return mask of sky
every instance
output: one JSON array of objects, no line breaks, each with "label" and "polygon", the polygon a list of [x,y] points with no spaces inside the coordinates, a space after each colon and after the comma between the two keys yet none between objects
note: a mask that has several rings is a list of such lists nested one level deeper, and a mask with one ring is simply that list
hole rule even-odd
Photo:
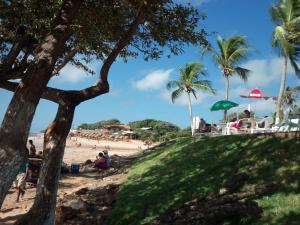
[{"label": "sky", "polygon": [[[74,128],[83,123],[91,123],[102,120],[117,118],[123,123],[150,118],[167,121],[184,128],[189,125],[187,98],[182,96],[173,104],[170,97],[170,93],[166,89],[166,83],[171,80],[177,79],[179,75],[179,69],[191,62],[200,62],[206,66],[208,73],[207,79],[211,80],[214,88],[217,89],[217,94],[213,95],[201,92],[197,93],[197,100],[193,99],[193,114],[202,118],[211,123],[217,123],[223,116],[222,111],[212,112],[209,109],[214,102],[225,98],[225,82],[220,70],[212,61],[209,55],[201,59],[199,46],[187,46],[183,54],[169,58],[165,56],[158,60],[145,62],[142,58],[131,59],[126,63],[118,59],[113,65],[109,74],[110,89],[109,93],[83,103],[77,107],[72,127]],[[248,42],[252,48],[249,57],[240,65],[252,71],[247,84],[235,77],[230,78],[230,100],[238,103],[239,107],[232,109],[231,112],[242,111],[247,108],[249,103],[258,117],[271,114],[276,109],[273,100],[254,100],[244,99],[239,96],[248,93],[253,89],[257,87],[272,96],[277,96],[279,90],[282,61],[271,45],[271,37],[274,26],[269,13],[270,6],[276,4],[277,0],[177,0],[177,2],[190,3],[195,6],[208,17],[201,23],[208,32],[214,33],[207,38],[215,46],[216,34],[226,37],[237,34],[246,36]],[[48,86],[66,89],[82,89],[96,82],[97,76],[86,75],[83,71],[68,65],[62,70],[60,75],[51,80]],[[41,100],[37,109],[32,125],[31,132],[37,132],[43,130],[55,117],[57,105],[48,101]],[[12,96],[9,92],[0,89],[0,119],[2,120]],[[287,85],[293,86],[300,85],[300,79],[295,76],[291,68],[289,66]],[[94,62],[90,65],[98,72],[102,62]]]}]

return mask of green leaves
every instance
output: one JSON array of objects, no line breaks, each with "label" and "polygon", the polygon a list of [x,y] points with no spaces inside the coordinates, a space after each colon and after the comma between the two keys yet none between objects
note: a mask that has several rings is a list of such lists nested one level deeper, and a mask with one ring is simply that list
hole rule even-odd
[{"label": "green leaves", "polygon": [[273,32],[272,39],[272,46],[279,50],[279,54],[283,56],[288,58],[291,64],[295,71],[296,75],[300,77],[300,71],[298,67],[297,62],[299,59],[300,47],[299,49],[300,20],[300,0],[281,0],[278,5],[271,7],[271,14],[273,21],[278,23]]},{"label": "green leaves", "polygon": [[247,69],[241,67],[237,67],[236,66],[235,71],[241,79],[245,82],[247,82],[249,75],[251,71]]},{"label": "green leaves", "polygon": [[226,75],[231,75],[235,72],[234,67],[243,60],[247,58],[246,57],[248,53],[250,48],[249,47],[244,36],[240,36],[236,35],[232,36],[227,39],[222,38],[221,36],[217,37],[218,51],[219,52],[215,51],[213,53],[213,58],[218,65],[223,69],[227,69],[229,73],[229,74]]},{"label": "green leaves", "polygon": [[[185,46],[189,44],[198,45],[203,45],[207,42],[205,38],[207,33],[200,26],[199,22],[206,18],[197,9],[190,5],[183,5],[171,0],[158,0],[154,1],[148,1],[148,9],[143,15],[143,23],[140,24],[138,30],[130,41],[130,44],[121,50],[120,57],[126,61],[130,57],[136,57],[141,54],[145,60],[160,58],[165,52],[169,52],[168,56],[173,55],[181,54]],[[128,30],[129,25],[137,15],[142,1],[110,0],[99,1],[93,0],[84,1],[76,18],[71,27],[72,36],[66,45],[66,49],[74,48],[78,54],[96,57],[97,59],[104,60],[114,47],[119,40],[121,35]],[[0,36],[5,38],[0,43],[0,58],[7,56],[7,50],[2,46],[10,46],[16,40],[16,32],[20,26],[26,27],[26,33],[34,39],[33,43],[37,46],[49,31],[54,18],[62,2],[61,0],[50,1],[26,0],[22,1],[4,1],[1,5],[0,22],[1,20],[0,32]],[[34,54],[34,49],[29,53]]]},{"label": "green leaves", "polygon": [[177,98],[180,97],[185,90],[183,87],[179,87],[179,88],[172,92],[171,97],[173,104]]},{"label": "green leaves", "polygon": [[287,87],[285,91],[284,92],[282,102],[283,100],[283,104],[285,107],[288,106],[294,108],[296,107],[296,103],[299,98],[298,99],[298,94],[300,91],[300,86],[296,86],[294,87]]},{"label": "green leaves", "polygon": [[202,76],[206,75],[206,71],[205,67],[201,64],[193,62],[194,63],[187,64],[182,68],[180,70],[180,75],[179,80],[177,80],[169,81],[166,86],[168,90],[170,90],[174,88],[176,88],[171,94],[171,99],[174,104],[175,100],[185,92],[188,94],[192,93],[195,98],[197,98],[196,94],[198,90],[199,91],[204,91],[212,93],[215,93],[215,90],[213,89],[210,81],[201,79],[201,74]]}]

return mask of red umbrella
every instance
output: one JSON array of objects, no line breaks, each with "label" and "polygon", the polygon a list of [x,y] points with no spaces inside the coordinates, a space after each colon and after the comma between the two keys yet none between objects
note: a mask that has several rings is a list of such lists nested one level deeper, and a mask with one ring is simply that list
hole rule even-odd
[{"label": "red umbrella", "polygon": [[269,96],[264,93],[258,88],[254,88],[247,96],[244,95],[240,95],[241,97],[246,98],[262,99],[268,100],[266,99],[272,98],[274,100],[277,98],[273,96]]},{"label": "red umbrella", "polygon": [[[243,95],[239,95],[244,98],[255,99],[262,99],[267,100],[271,98],[274,100],[278,99],[276,97],[267,95],[258,88],[254,88],[254,89],[250,91],[250,92],[247,96]],[[250,112],[250,105],[249,103],[249,109],[248,109]]]}]

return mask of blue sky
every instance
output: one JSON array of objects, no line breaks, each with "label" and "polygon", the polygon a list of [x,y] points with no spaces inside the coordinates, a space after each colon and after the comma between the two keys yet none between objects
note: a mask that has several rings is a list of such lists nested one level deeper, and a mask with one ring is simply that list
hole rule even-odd
[{"label": "blue sky", "polygon": [[[126,63],[120,60],[116,61],[110,70],[109,79],[111,87],[110,93],[84,103],[77,107],[74,120],[73,127],[77,127],[80,123],[87,123],[114,118],[118,118],[122,123],[149,118],[169,121],[182,127],[187,127],[189,123],[187,103],[186,98],[181,98],[173,105],[169,94],[165,88],[166,82],[178,77],[179,68],[192,61],[200,62],[199,47],[186,47],[184,54],[170,58],[164,57],[157,61],[150,61],[146,62],[139,58],[130,60]],[[194,0],[189,1],[177,0],[181,2],[190,2],[198,7],[208,18],[202,22],[208,32],[216,32],[225,37],[235,34],[245,35],[253,49],[248,59],[242,65],[252,71],[249,81],[245,84],[235,77],[230,80],[230,99],[241,105],[232,112],[238,110],[243,111],[250,102],[258,115],[266,115],[275,110],[274,102],[262,100],[255,101],[240,98],[239,94],[246,94],[253,88],[258,87],[272,96],[278,94],[281,71],[281,60],[271,46],[271,36],[274,25],[271,20],[269,12],[270,6],[278,1],[272,0]],[[203,93],[198,93],[198,99],[193,101],[193,111],[194,115],[202,117],[209,122],[218,122],[222,117],[222,112],[210,112],[209,108],[215,101],[223,99],[225,95],[225,83],[220,71],[208,55],[203,62],[209,73],[208,77],[219,92],[214,96]],[[66,66],[59,76],[51,80],[49,86],[67,89],[81,89],[96,82],[97,76],[88,76],[83,72],[71,66]],[[32,124],[32,131],[36,132],[46,128],[55,116],[57,105],[41,99]],[[0,89],[0,119],[2,119],[13,94]],[[289,67],[288,86],[300,85],[300,81]],[[99,71],[100,63],[93,62],[92,67]],[[208,38],[215,45],[215,35]]]}]

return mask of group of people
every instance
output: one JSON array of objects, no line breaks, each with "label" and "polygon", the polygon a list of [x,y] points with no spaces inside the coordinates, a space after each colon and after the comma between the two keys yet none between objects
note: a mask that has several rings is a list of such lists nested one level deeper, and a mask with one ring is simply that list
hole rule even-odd
[{"label": "group of people", "polygon": [[253,118],[249,110],[244,110],[244,115],[243,115],[239,118],[234,118],[231,122],[231,127],[233,128],[242,130],[243,128],[246,132],[247,131],[251,128],[257,128],[255,127],[261,128],[265,127],[267,125],[271,125],[273,122],[273,118],[269,116],[266,116],[262,119],[258,120]]},{"label": "group of people", "polygon": [[96,156],[96,159],[94,163],[94,167],[98,169],[102,169],[102,170],[110,168],[111,164],[111,160],[107,150],[105,149]]},{"label": "group of people", "polygon": [[[264,128],[270,126],[273,122],[273,118],[270,116],[266,116],[260,120],[254,119],[249,110],[244,110],[243,114],[238,117],[235,117],[230,120],[230,128],[241,130],[245,130],[243,131],[248,132],[253,128]],[[196,131],[196,132],[203,133],[213,132],[217,132],[221,131],[222,128],[217,126],[216,124],[210,124],[206,122],[203,118],[200,118]]]},{"label": "group of people", "polygon": [[[17,190],[17,197],[16,201],[19,202],[20,198],[24,196],[25,192],[26,181],[28,178],[30,174],[29,164],[29,160],[28,158],[32,158],[37,157],[36,150],[36,148],[32,140],[29,140],[29,150],[26,146],[26,152],[27,150],[28,157],[24,163],[22,165],[15,180],[13,185]],[[98,169],[106,169],[110,168],[111,164],[111,160],[109,155],[107,149],[109,149],[109,146],[106,146],[104,150],[97,155],[94,163],[94,167]]]},{"label": "group of people", "polygon": [[200,118],[198,129],[198,132],[203,133],[213,132],[217,132],[218,130],[218,128],[216,124],[210,124],[206,122],[203,118]]}]

